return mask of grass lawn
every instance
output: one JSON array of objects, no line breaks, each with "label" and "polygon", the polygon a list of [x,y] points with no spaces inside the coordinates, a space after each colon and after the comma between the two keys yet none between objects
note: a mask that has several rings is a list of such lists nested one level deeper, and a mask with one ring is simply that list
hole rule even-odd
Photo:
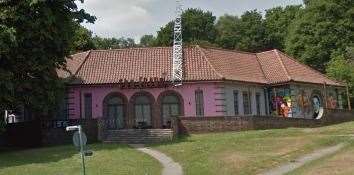
[{"label": "grass lawn", "polygon": [[[80,175],[81,171],[81,160],[77,150],[71,145],[64,146],[61,146],[10,152],[5,153],[0,151],[0,175]],[[93,145],[88,145],[89,149],[94,151],[94,155],[91,157],[87,157],[87,175],[156,175],[161,174],[162,168],[158,161],[127,146],[116,144],[91,144]]]},{"label": "grass lawn", "polygon": [[326,175],[350,175],[354,174],[354,144],[352,140],[346,147],[337,153],[309,163],[302,167],[292,172],[288,173],[288,175],[319,175],[317,174]]},{"label": "grass lawn", "polygon": [[354,122],[350,122],[342,124],[318,128],[298,128],[280,129],[257,131],[219,133],[203,134],[197,134],[177,139],[174,143],[170,143],[151,145],[151,147],[155,148],[165,153],[181,164],[184,170],[185,174],[190,175],[221,175],[236,174],[243,175],[256,174],[286,162],[288,162],[299,156],[310,152],[316,149],[327,146],[336,144],[340,142],[344,142],[348,140],[348,136],[337,136],[340,135],[354,134]]}]

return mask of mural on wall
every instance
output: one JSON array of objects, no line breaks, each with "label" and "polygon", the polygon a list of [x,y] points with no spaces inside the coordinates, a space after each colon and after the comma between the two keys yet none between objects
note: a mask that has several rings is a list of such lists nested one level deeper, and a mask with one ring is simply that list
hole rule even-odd
[{"label": "mural on wall", "polygon": [[299,89],[299,92],[297,96],[297,105],[298,103],[296,110],[294,110],[298,112],[298,115],[303,116],[308,116],[310,114],[311,108],[310,104],[309,97],[305,90],[301,89],[300,91]]},{"label": "mural on wall", "polygon": [[284,88],[279,88],[273,89],[272,93],[271,91],[272,96],[271,107],[273,115],[276,115],[284,117],[292,117],[293,112],[292,111],[292,102],[290,96],[290,89],[286,87]]},{"label": "mural on wall", "polygon": [[331,109],[335,109],[337,106],[337,101],[334,94],[331,92],[330,92],[327,98],[327,108]]},{"label": "mural on wall", "polygon": [[[319,118],[323,115],[323,110],[327,102],[327,108],[334,109],[340,106],[340,100],[337,99],[336,93],[334,89],[327,90],[327,98],[325,99],[323,95],[322,96],[323,92],[321,88],[316,89],[314,88],[309,88],[296,86],[291,88],[284,86],[286,87],[277,88],[273,89],[269,92],[271,96],[271,104],[272,114],[275,115],[285,117],[313,118]],[[341,97],[338,95],[338,99]]]}]

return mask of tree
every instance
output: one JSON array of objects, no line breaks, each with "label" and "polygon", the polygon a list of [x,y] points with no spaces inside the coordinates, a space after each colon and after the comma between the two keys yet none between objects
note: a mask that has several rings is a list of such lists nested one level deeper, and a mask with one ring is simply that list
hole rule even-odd
[{"label": "tree", "polygon": [[216,41],[218,45],[225,48],[242,50],[243,51],[248,51],[253,52],[262,51],[268,48],[265,37],[265,28],[262,17],[261,13],[255,10],[251,11],[246,11],[239,19],[237,16],[225,15],[221,17],[218,21],[216,25],[217,33],[217,37]]},{"label": "tree", "polygon": [[354,94],[354,47],[349,47],[345,50],[347,51],[344,54],[332,55],[333,58],[329,62],[327,66],[326,71],[329,76],[348,84],[351,94]]},{"label": "tree", "polygon": [[289,27],[289,34],[286,40],[286,47],[285,49],[287,53],[299,59],[304,63],[309,65],[323,72],[325,71],[325,66],[331,59],[331,55],[335,52],[344,53],[347,46],[353,46],[354,36],[353,28],[354,20],[353,16],[354,12],[354,1],[350,0],[311,0]]},{"label": "tree", "polygon": [[140,46],[145,47],[150,47],[155,45],[156,39],[153,35],[145,35],[141,37],[140,42]]},{"label": "tree", "polygon": [[240,19],[236,16],[234,16],[226,14],[226,15],[221,16],[218,20],[215,26],[216,28],[217,33],[216,42],[220,47],[229,49],[233,49],[236,47],[236,43],[240,40],[241,36],[240,30],[239,29],[240,23]]},{"label": "tree", "polygon": [[[200,9],[196,9],[192,8],[187,10],[183,12],[182,17],[182,30],[183,40],[185,43],[189,43],[199,41],[207,41],[213,43],[215,39],[215,31],[214,24],[216,17],[212,15],[212,13],[208,11],[206,12]],[[174,24],[172,20],[158,31],[157,39],[156,40],[156,44],[160,46],[168,46],[172,45],[173,39],[173,28]]]},{"label": "tree", "polygon": [[275,48],[280,50],[284,50],[285,46],[285,38],[287,37],[288,33],[289,26],[296,17],[298,13],[299,13],[301,9],[301,5],[292,5],[290,6],[286,6],[285,8],[281,7],[277,7],[266,10],[265,19],[264,21],[266,30],[266,34],[267,42],[271,48]]},{"label": "tree", "polygon": [[78,23],[75,27],[74,37],[73,40],[71,48],[71,53],[73,53],[90,50],[96,48],[94,41],[93,42],[92,32],[79,24]]},{"label": "tree", "polygon": [[57,76],[55,70],[58,68],[65,67],[65,57],[70,54],[71,45],[76,24],[86,21],[91,22],[95,22],[95,17],[90,15],[83,10],[78,8],[75,0],[48,1],[28,0],[10,0],[0,1],[0,79],[0,86],[1,90],[0,97],[1,110],[14,108],[19,105],[30,106],[33,111],[44,112],[48,112],[51,108],[55,106],[59,95],[58,90],[62,89],[63,84]]},{"label": "tree", "polygon": [[96,49],[116,49],[123,48],[136,47],[136,45],[134,39],[130,38],[124,38],[122,37],[118,39],[113,37],[114,38],[102,38],[98,36],[95,36],[93,39],[94,44]]}]

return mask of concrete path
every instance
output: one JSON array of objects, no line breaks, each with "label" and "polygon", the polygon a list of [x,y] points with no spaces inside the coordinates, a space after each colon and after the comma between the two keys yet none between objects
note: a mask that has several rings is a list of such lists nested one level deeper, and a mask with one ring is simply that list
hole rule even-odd
[{"label": "concrete path", "polygon": [[279,167],[272,169],[271,170],[264,173],[259,174],[261,175],[282,175],[294,170],[302,166],[306,163],[319,159],[323,157],[334,153],[338,151],[346,145],[342,143],[341,144],[318,150],[312,153],[299,158],[292,162],[282,165]]},{"label": "concrete path", "polygon": [[139,144],[130,144],[132,147],[153,157],[159,161],[163,166],[163,168],[162,175],[183,175],[182,167],[177,163],[173,161],[173,159],[162,153],[158,151],[144,146],[145,145]]}]

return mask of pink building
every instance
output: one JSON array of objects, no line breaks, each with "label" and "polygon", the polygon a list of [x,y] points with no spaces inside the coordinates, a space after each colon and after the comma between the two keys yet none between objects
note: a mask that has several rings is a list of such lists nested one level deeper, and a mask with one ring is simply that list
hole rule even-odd
[{"label": "pink building", "polygon": [[58,71],[59,76],[67,79],[67,99],[63,114],[69,118],[101,118],[114,119],[112,126],[117,129],[126,128],[160,128],[169,127],[170,117],[183,116],[195,117],[224,116],[278,115],[285,117],[299,117],[312,118],[318,116],[321,108],[343,108],[342,96],[344,92],[342,84],[329,78],[307,66],[302,64],[277,50],[273,50],[260,53],[249,53],[212,48],[193,47],[184,48],[184,78],[182,86],[175,87],[170,84],[172,47],[139,48],[108,50],[94,50],[76,54],[67,62],[67,70]]}]

